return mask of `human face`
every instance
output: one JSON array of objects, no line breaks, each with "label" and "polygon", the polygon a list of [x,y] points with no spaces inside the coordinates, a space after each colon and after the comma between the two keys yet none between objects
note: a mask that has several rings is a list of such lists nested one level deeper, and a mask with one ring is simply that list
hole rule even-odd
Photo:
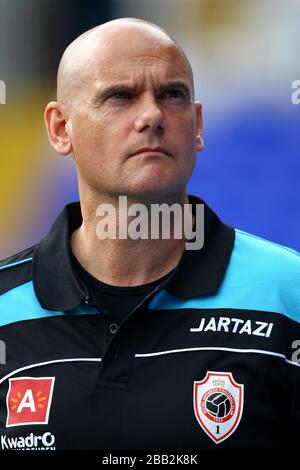
[{"label": "human face", "polygon": [[[81,192],[87,190],[108,196],[117,196],[121,193],[138,200],[145,199],[168,199],[182,194],[192,173],[199,144],[197,140],[197,133],[201,132],[201,106],[193,102],[193,91],[192,78],[186,61],[175,45],[169,41],[164,40],[128,32],[126,39],[115,36],[100,47],[98,56],[71,108],[70,117],[70,132],[74,159],[78,172]],[[142,148],[151,149],[139,153]]]}]

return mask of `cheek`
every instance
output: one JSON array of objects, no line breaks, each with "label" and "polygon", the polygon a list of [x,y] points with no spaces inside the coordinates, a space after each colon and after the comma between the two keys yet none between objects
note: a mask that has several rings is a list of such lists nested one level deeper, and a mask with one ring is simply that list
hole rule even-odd
[{"label": "cheek", "polygon": [[103,131],[100,126],[87,117],[83,118],[79,119],[74,123],[72,131],[72,144],[74,153],[74,157],[78,160],[82,160],[83,158],[89,160],[97,153],[102,150],[99,146],[104,144],[106,140],[104,138]]},{"label": "cheek", "polygon": [[[197,138],[196,137],[196,128],[195,121],[190,117],[186,118],[188,119],[181,120],[177,122],[173,128],[173,132],[172,133],[178,144],[182,150],[185,158],[188,157],[186,153],[191,154],[195,153],[196,151]],[[189,156],[192,158],[192,155]]]},{"label": "cheek", "polygon": [[119,131],[115,121],[102,119],[101,121],[89,118],[87,118],[85,124],[82,120],[76,123],[77,125],[73,127],[73,134],[72,139],[74,160],[82,177],[91,184],[95,181],[104,181],[112,174],[117,172],[118,160],[117,156],[122,153],[122,149],[124,146],[124,134]]},{"label": "cheek", "polygon": [[195,115],[189,110],[183,110],[182,113],[178,112],[170,114],[166,122],[167,127],[172,128],[174,134],[176,131],[178,139],[181,135],[184,140],[184,136],[188,136],[190,137],[196,134],[196,122]]},{"label": "cheek", "polygon": [[183,174],[188,180],[191,176],[196,163],[197,148],[196,125],[195,121],[193,116],[187,116],[186,119],[181,120],[181,121],[174,130],[174,137],[177,141],[178,145],[180,149],[181,160],[180,167]]}]

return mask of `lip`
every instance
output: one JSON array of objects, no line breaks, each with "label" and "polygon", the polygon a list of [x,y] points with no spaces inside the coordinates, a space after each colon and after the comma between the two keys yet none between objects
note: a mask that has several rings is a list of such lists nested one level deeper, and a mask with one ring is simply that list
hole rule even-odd
[{"label": "lip", "polygon": [[149,148],[151,147],[145,147],[138,150],[133,154],[130,155],[130,157],[143,154],[163,154],[169,156],[171,156],[169,152],[165,149],[161,147]]}]

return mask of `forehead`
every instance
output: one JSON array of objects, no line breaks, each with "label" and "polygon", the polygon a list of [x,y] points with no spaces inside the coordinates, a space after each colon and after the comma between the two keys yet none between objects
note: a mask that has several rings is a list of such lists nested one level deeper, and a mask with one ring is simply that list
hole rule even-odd
[{"label": "forehead", "polygon": [[154,73],[156,78],[162,77],[166,79],[170,78],[179,78],[184,79],[192,85],[192,78],[187,61],[178,47],[168,39],[153,35],[152,36],[132,34],[128,33],[125,37],[114,37],[111,41],[107,41],[99,46],[95,60],[95,68],[93,71],[93,76],[98,79],[105,81],[117,80],[124,79],[129,80],[140,76]]}]

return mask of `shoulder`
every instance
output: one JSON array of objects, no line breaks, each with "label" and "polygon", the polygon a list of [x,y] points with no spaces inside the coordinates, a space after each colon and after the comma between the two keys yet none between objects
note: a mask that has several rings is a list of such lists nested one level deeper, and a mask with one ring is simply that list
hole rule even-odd
[{"label": "shoulder", "polygon": [[226,275],[226,285],[230,287],[231,295],[239,296],[243,296],[246,300],[247,305],[253,309],[260,310],[271,311],[281,313],[300,323],[300,254],[296,251],[240,230],[235,229],[235,241],[234,246]]},{"label": "shoulder", "polygon": [[300,253],[292,249],[251,234],[237,229],[235,229],[236,236],[234,249],[237,255],[249,265],[261,272],[272,274],[272,278],[277,275],[281,277],[284,275],[296,275],[300,276]]},{"label": "shoulder", "polygon": [[31,270],[32,259],[34,250],[37,245],[34,245],[0,261],[0,296],[6,292],[19,286],[26,283],[32,279]]}]

